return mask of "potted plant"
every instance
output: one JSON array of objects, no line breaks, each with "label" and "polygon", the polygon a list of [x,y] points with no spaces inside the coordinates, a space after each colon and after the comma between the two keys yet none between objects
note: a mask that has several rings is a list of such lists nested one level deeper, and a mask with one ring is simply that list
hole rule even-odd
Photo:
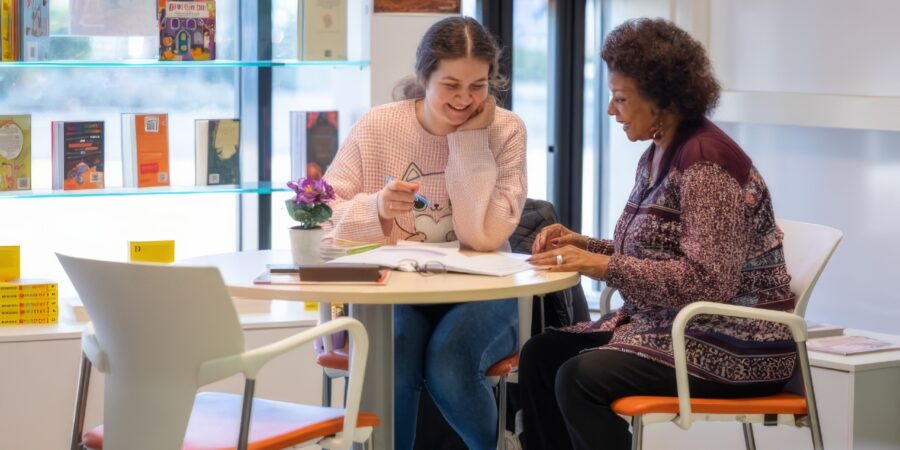
[{"label": "potted plant", "polygon": [[323,231],[320,224],[331,218],[333,212],[327,204],[336,197],[332,186],[322,179],[315,179],[310,176],[286,183],[288,187],[294,191],[295,195],[285,201],[287,212],[299,224],[290,228],[292,256],[294,264],[306,264],[322,262],[319,256],[319,249]]}]

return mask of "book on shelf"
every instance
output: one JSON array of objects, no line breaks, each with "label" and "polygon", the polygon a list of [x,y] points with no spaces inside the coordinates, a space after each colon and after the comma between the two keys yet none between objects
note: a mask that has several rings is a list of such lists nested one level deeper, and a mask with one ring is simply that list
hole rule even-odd
[{"label": "book on shelf", "polygon": [[21,12],[21,36],[20,34],[21,48],[20,54],[23,61],[39,61],[49,59],[50,49],[50,42],[49,23],[50,19],[49,10],[49,0],[17,0],[21,2],[20,8]]},{"label": "book on shelf", "polygon": [[291,178],[295,180],[301,177],[309,176],[315,179],[320,179],[333,161],[339,148],[338,111],[290,111]]},{"label": "book on shelf", "polygon": [[210,120],[196,120],[195,125],[195,162],[196,186],[240,184],[240,119],[212,119]]},{"label": "book on shelf", "polygon": [[58,286],[56,282],[40,279],[18,279],[0,283],[0,326],[7,326],[57,323],[59,314],[58,299]]},{"label": "book on shelf", "polygon": [[0,191],[19,190],[31,190],[31,115],[0,115]]},{"label": "book on shelf", "polygon": [[806,343],[808,350],[843,355],[850,355],[873,352],[895,350],[900,349],[900,344],[870,337],[853,335],[840,335],[810,339]]},{"label": "book on shelf", "polygon": [[460,13],[461,9],[461,0],[374,0],[374,13],[381,13]]},{"label": "book on shelf", "polygon": [[348,7],[347,0],[299,0],[298,17],[298,24],[300,28],[298,35],[298,58],[302,60],[347,60]]},{"label": "book on shelf", "polygon": [[125,187],[139,187],[169,186],[169,157],[168,114],[140,114],[124,113],[122,117],[122,139],[123,183]]},{"label": "book on shelf", "polygon": [[216,2],[212,0],[178,1],[169,0],[158,0],[158,9],[157,16],[159,28],[159,61],[203,61],[216,59],[215,31],[216,27]]},{"label": "book on shelf", "polygon": [[53,174],[53,189],[75,190],[92,189],[103,189],[105,184],[104,175],[105,157],[104,153],[105,143],[104,121],[54,121],[51,128],[52,132],[51,146]]},{"label": "book on shelf", "polygon": [[19,4],[18,0],[0,0],[0,61],[6,62],[19,60]]},{"label": "book on shelf", "polygon": [[[159,33],[155,16],[155,2],[148,0],[68,0],[69,35],[80,36],[144,36],[151,37]],[[55,9],[65,0],[52,0]]]}]

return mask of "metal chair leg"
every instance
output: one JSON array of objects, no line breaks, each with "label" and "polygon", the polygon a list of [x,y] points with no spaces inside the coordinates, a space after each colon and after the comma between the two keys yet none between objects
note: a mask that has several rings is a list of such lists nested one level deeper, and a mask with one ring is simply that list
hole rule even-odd
[{"label": "metal chair leg", "polygon": [[322,378],[322,407],[331,407],[332,391],[332,382],[330,378],[323,369]]},{"label": "metal chair leg", "polygon": [[633,416],[632,419],[632,441],[631,450],[641,450],[642,448],[643,427],[642,416]]},{"label": "metal chair leg", "polygon": [[343,399],[343,407],[346,408],[349,382],[349,377],[343,377],[344,382]]},{"label": "metal chair leg", "polygon": [[746,450],[756,450],[755,440],[752,425],[752,423],[742,423],[743,432]]},{"label": "metal chair leg", "polygon": [[797,346],[801,372],[807,404],[808,414],[814,450],[823,450],[824,448],[817,407],[809,363],[806,342],[798,342]]},{"label": "metal chair leg", "polygon": [[86,409],[89,385],[92,367],[92,363],[83,352],[82,354],[76,396],[76,402],[73,423],[73,428],[70,446],[71,450],[82,450],[83,431]]},{"label": "metal chair leg", "polygon": [[246,450],[248,446],[250,422],[252,414],[252,405],[255,389],[255,379],[246,379],[245,383],[242,406],[240,426],[237,449],[240,450]]},{"label": "metal chair leg", "polygon": [[498,392],[498,420],[497,443],[497,450],[507,450],[505,435],[506,425],[506,414],[507,410],[506,406],[507,386],[507,376],[505,375],[500,376],[497,388]]}]

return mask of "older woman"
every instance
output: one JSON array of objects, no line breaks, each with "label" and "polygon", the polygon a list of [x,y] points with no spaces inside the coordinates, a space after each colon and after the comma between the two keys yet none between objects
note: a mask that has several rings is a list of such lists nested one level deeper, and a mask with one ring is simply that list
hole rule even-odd
[{"label": "older woman", "polygon": [[[624,298],[623,307],[593,323],[582,323],[563,330],[552,330],[529,341],[523,350],[520,371],[525,449],[628,449],[631,441],[627,422],[612,412],[610,405],[617,398],[633,395],[677,395],[670,332],[674,317],[686,303],[703,300],[789,311],[794,304],[782,251],[782,234],[776,226],[770,196],[763,179],[741,148],[706,117],[718,100],[719,88],[702,45],[667,20],[635,19],[618,26],[609,34],[601,54],[608,67],[611,98],[607,113],[616,118],[631,141],[652,141],[639,162],[635,185],[615,229],[613,240],[596,240],[555,225],[542,230],[534,242],[532,261],[554,270],[578,271],[617,288]],[[702,316],[688,326],[687,355],[691,393],[700,397],[733,397],[767,395],[780,391],[793,372],[797,357],[789,333],[783,326],[744,319]]]}]

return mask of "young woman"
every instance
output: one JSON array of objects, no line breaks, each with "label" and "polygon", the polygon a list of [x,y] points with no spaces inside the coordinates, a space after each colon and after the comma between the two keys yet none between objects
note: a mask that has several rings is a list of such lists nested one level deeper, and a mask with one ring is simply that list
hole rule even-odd
[{"label": "young woman", "polygon": [[[458,240],[463,247],[486,252],[504,248],[520,217],[526,194],[526,134],[522,121],[510,111],[497,107],[492,95],[504,86],[497,68],[500,51],[488,31],[471,17],[451,17],[434,24],[425,34],[417,50],[416,77],[400,87],[406,99],[371,109],[355,126],[324,177],[334,188],[337,198],[330,233],[332,237],[357,241],[394,243],[400,240],[439,242]],[[443,415],[471,449],[487,449],[495,447],[497,412],[491,386],[484,373],[492,364],[517,350],[517,308],[515,298],[497,301],[427,306],[395,306],[395,449],[412,449],[421,388],[426,387]],[[429,200],[427,204],[416,199],[417,192]]]}]

